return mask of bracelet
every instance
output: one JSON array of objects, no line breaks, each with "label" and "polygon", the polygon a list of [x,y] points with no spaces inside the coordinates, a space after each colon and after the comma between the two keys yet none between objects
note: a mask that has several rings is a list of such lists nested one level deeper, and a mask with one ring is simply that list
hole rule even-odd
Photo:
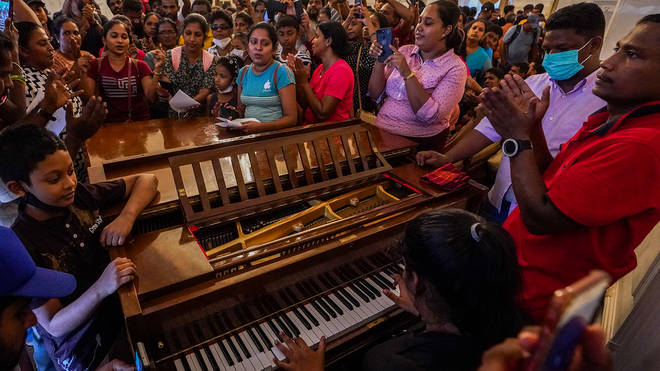
[{"label": "bracelet", "polygon": [[415,75],[414,72],[411,71],[410,74],[408,74],[405,78],[404,76],[404,81],[406,81],[412,77],[416,76]]},{"label": "bracelet", "polygon": [[24,76],[18,75],[10,75],[10,79],[13,81],[19,82],[20,83],[24,86],[26,86],[26,81]]},{"label": "bracelet", "polygon": [[16,66],[19,70],[21,75],[25,74],[24,73],[24,71],[22,67],[17,63],[13,61],[11,62],[12,66]]}]

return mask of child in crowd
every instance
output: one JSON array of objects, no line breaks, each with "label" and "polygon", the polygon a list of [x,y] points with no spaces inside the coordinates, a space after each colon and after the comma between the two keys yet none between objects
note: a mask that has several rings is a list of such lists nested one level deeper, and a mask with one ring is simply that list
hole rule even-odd
[{"label": "child in crowd", "polygon": [[291,55],[300,58],[305,66],[309,66],[311,62],[310,52],[301,40],[300,37],[300,23],[296,17],[289,15],[282,15],[279,19],[276,27],[278,42],[277,51],[275,57],[279,62],[286,63],[287,61],[288,55]]},{"label": "child in crowd", "polygon": [[244,65],[250,64],[251,62],[247,51],[248,47],[248,34],[245,32],[239,32],[234,34],[232,39],[231,46],[232,44],[232,49],[228,55],[233,56],[239,57]]},{"label": "child in crowd", "polygon": [[[73,274],[78,284],[72,294],[59,299],[51,299],[34,310],[38,322],[37,330],[57,370],[72,370],[95,369],[109,352],[123,323],[118,298],[114,293],[118,287],[131,281],[136,276],[135,265],[127,258],[117,258],[111,262],[106,248],[124,244],[138,215],[149,204],[156,194],[157,179],[152,175],[139,175],[92,185],[77,182],[72,161],[62,141],[47,129],[31,124],[19,124],[11,126],[0,132],[0,176],[11,192],[22,197],[19,207],[19,214],[12,228],[38,266]],[[122,201],[126,202],[119,215],[108,224],[98,210]]]},{"label": "child in crowd", "polygon": [[215,91],[207,97],[207,104],[208,114],[213,117],[222,117],[231,120],[238,118],[240,115],[236,108],[238,104],[238,91],[236,83],[238,72],[243,65],[242,61],[239,57],[231,56],[220,57],[215,69],[215,76],[214,80],[215,86]]}]

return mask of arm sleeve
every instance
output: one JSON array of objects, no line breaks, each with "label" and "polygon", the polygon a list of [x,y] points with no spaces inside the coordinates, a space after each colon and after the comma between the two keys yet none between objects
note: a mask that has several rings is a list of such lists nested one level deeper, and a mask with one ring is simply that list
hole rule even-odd
[{"label": "arm sleeve", "polygon": [[126,186],[123,179],[118,179],[116,180],[92,184],[79,183],[78,186],[82,188],[75,192],[80,192],[80,195],[89,199],[84,202],[93,202],[97,208],[101,209],[117,203],[123,200],[126,192]]},{"label": "arm sleeve", "polygon": [[511,40],[513,33],[514,33],[517,26],[515,25],[509,28],[505,34],[502,39],[503,42],[508,44]]},{"label": "arm sleeve", "polygon": [[484,62],[482,69],[484,72],[484,73],[490,69],[491,67],[492,69],[492,62],[490,57],[487,57]]},{"label": "arm sleeve", "polygon": [[295,78],[292,72],[289,67],[282,63],[277,70],[277,90],[279,90],[290,84],[295,84]]},{"label": "arm sleeve", "polygon": [[660,198],[660,159],[655,151],[638,142],[618,141],[610,144],[607,148],[591,154],[585,159],[569,166],[551,183],[547,195],[558,209],[570,218],[583,225],[590,226],[602,226],[658,207]]},{"label": "arm sleeve", "polygon": [[100,59],[94,59],[90,61],[90,64],[86,72],[87,72],[87,76],[95,81],[97,80],[97,73],[99,69],[98,67],[98,63],[100,63]]},{"label": "arm sleeve", "polygon": [[437,122],[442,117],[448,117],[454,108],[459,102],[464,92],[467,74],[462,64],[456,64],[441,79],[429,98],[420,109],[416,112],[415,116],[420,120],[429,124]]},{"label": "arm sleeve", "polygon": [[502,139],[500,135],[496,132],[490,121],[485,116],[474,129],[479,132],[485,136],[494,143]]},{"label": "arm sleeve", "polygon": [[350,69],[339,68],[334,70],[331,76],[328,76],[328,81],[323,92],[323,95],[328,95],[341,100],[345,98],[347,94],[346,94],[353,84],[354,77]]},{"label": "arm sleeve", "polygon": [[150,76],[154,74],[153,73],[151,69],[145,61],[139,61],[137,62],[139,73],[139,77],[142,78],[146,76]]}]

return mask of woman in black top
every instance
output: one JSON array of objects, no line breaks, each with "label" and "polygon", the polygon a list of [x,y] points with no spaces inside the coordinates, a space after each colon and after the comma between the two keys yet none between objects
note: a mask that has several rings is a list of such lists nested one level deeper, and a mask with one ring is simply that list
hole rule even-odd
[{"label": "woman in black top", "polygon": [[[522,325],[522,316],[515,301],[520,287],[520,278],[513,241],[506,231],[499,226],[463,210],[437,210],[422,214],[407,224],[400,248],[405,268],[402,274],[393,276],[400,289],[399,297],[387,289],[383,292],[404,310],[419,316],[424,327],[421,332],[402,335],[376,346],[367,352],[363,360],[362,370],[475,370],[480,363],[481,352],[509,336],[515,336]],[[286,346],[277,344],[290,361],[278,362],[278,366],[286,370],[321,370],[323,365],[324,338],[319,346],[320,350],[312,352],[302,340],[285,337]]]}]

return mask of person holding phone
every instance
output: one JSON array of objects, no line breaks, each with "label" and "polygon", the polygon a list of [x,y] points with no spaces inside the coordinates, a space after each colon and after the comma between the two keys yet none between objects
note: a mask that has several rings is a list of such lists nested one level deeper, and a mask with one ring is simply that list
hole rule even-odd
[{"label": "person holding phone", "polygon": [[[384,371],[405,370],[473,370],[478,367],[482,351],[519,332],[522,322],[522,316],[515,299],[521,282],[512,239],[499,225],[486,222],[479,217],[463,210],[447,209],[423,213],[408,223],[398,248],[405,266],[403,272],[392,277],[401,292],[398,296],[390,290],[383,290],[384,294],[402,309],[420,318],[424,328],[398,336],[373,347],[365,353],[359,369]],[[277,366],[288,371],[317,371],[323,369],[325,340],[321,340],[318,350],[314,351],[299,337],[292,339],[282,334],[285,343],[276,343],[289,362],[276,360]]]},{"label": "person holding phone", "polygon": [[378,114],[375,125],[390,132],[409,138],[419,143],[419,149],[443,148],[450,124],[458,109],[457,105],[463,94],[467,73],[464,62],[453,50],[461,45],[461,35],[457,28],[460,10],[453,2],[441,0],[428,5],[421,14],[419,23],[415,29],[415,44],[397,48],[393,45],[382,45],[377,41],[371,44],[370,53],[374,59],[378,59],[385,50],[391,48],[393,54],[384,61],[376,61],[369,83],[369,93],[371,97],[385,100]]}]

